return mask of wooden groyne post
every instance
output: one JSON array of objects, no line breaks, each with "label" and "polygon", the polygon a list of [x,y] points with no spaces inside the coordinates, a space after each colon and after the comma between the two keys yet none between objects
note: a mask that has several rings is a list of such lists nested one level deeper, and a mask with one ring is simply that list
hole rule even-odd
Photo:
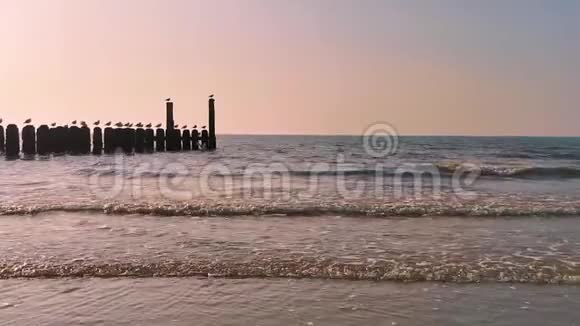
[{"label": "wooden groyne post", "polygon": [[5,148],[6,146],[6,152],[5,152],[7,157],[15,157],[19,156],[20,152],[20,135],[18,127],[14,124],[9,124],[6,129],[6,140],[5,138],[6,143]]},{"label": "wooden groyne post", "polygon": [[40,155],[47,155],[51,153],[51,139],[50,130],[48,126],[46,125],[41,125],[37,130],[37,147],[37,153]]},{"label": "wooden groyne post", "polygon": [[166,151],[178,151],[181,146],[181,141],[180,136],[178,137],[177,133],[174,127],[175,126],[174,115],[174,110],[173,112],[174,107],[173,102],[167,100],[166,105],[166,128],[165,132],[166,146]]},{"label": "wooden groyne post", "polygon": [[145,145],[144,143],[145,151],[146,153],[150,153],[154,152],[155,142],[155,134],[153,129],[146,129],[145,132]]},{"label": "wooden groyne post", "polygon": [[210,150],[215,150],[217,147],[217,143],[215,131],[215,99],[210,97],[209,102],[209,115],[208,113],[209,119],[209,138],[207,144],[207,149]]},{"label": "wooden groyne post", "polygon": [[102,154],[103,150],[103,133],[101,128],[96,126],[93,130],[92,144],[93,142],[92,154],[97,155],[98,155]]},{"label": "wooden groyne post", "polygon": [[81,137],[80,142],[80,154],[86,155],[90,153],[91,151],[91,133],[90,128],[86,126],[82,126],[80,129],[80,133]]},{"label": "wooden groyne post", "polygon": [[198,130],[194,128],[192,131],[191,137],[192,149],[192,150],[196,151],[200,149],[199,147],[200,135]]},{"label": "wooden groyne post", "polygon": [[145,151],[145,130],[142,128],[138,128],[135,132],[135,153],[144,153]]},{"label": "wooden groyne post", "polygon": [[0,125],[0,153],[4,153],[5,151],[5,140],[4,127]]},{"label": "wooden groyne post", "polygon": [[30,125],[26,125],[22,130],[22,152],[27,155],[32,155],[36,154],[36,131],[34,126]]},{"label": "wooden groyne post", "polygon": [[186,151],[190,151],[191,149],[191,135],[189,130],[184,130],[181,137],[182,139],[182,150]]},{"label": "wooden groyne post", "polygon": [[166,139],[165,134],[165,130],[161,128],[157,128],[156,131],[155,137],[155,141],[156,151],[160,152],[164,152],[166,149],[165,143]]}]

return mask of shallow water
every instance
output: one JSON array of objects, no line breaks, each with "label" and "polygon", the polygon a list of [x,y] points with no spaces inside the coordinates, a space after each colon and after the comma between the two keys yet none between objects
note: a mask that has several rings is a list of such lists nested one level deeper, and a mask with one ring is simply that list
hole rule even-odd
[{"label": "shallow water", "polygon": [[423,283],[413,284],[340,281],[271,279],[267,280],[233,280],[188,278],[184,279],[129,279],[17,280],[0,281],[0,325],[265,325],[427,325],[560,325],[571,326],[578,325],[580,314],[577,308],[580,303],[580,287],[505,285],[487,285],[483,286]]},{"label": "shallow water", "polygon": [[472,282],[580,283],[580,224],[573,218],[416,218],[386,219],[382,218],[300,217],[245,217],[225,218],[126,216],[88,214],[54,213],[31,217],[7,216],[0,219],[0,250],[4,253],[0,260],[0,277],[111,277],[128,276],[145,277],[162,276],[166,277],[208,275],[219,277],[256,277],[323,278],[365,280]]},{"label": "shallow water", "polygon": [[150,155],[70,156],[0,160],[0,325],[134,325],[218,325],[422,325],[429,323],[448,325],[518,324],[533,325],[577,325],[580,288],[580,138],[545,138],[401,137],[397,155],[377,158],[367,153],[358,137],[265,136],[220,136],[218,152],[155,153]]}]

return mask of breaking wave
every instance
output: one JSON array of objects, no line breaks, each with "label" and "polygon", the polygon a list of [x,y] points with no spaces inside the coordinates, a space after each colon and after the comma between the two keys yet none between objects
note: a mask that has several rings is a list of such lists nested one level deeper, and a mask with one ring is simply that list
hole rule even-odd
[{"label": "breaking wave", "polygon": [[[475,166],[471,167],[468,167],[467,170],[471,170],[478,171],[481,176],[514,178],[535,179],[569,179],[580,178],[580,169],[569,167],[513,167],[491,166]],[[460,164],[451,164],[447,165],[439,165],[438,167],[441,172],[451,174],[455,173],[461,169],[465,169],[467,168]]]},{"label": "breaking wave", "polygon": [[546,262],[539,261],[534,264],[515,264],[511,263],[501,264],[485,261],[477,261],[469,263],[413,262],[392,260],[379,264],[373,262],[348,264],[337,262],[331,259],[283,259],[271,257],[267,259],[249,259],[232,262],[221,262],[203,259],[179,261],[173,260],[152,262],[102,263],[78,261],[60,264],[8,263],[0,263],[0,279],[23,278],[64,278],[79,277],[110,278],[129,277],[138,278],[161,277],[204,277],[227,278],[295,278],[388,281],[417,282],[432,281],[462,283],[499,282],[548,284],[580,284],[577,267],[570,271],[570,266],[548,266]]},{"label": "breaking wave", "polygon": [[[436,169],[430,169],[431,165],[403,166],[403,169],[391,168],[379,170],[370,168],[353,169],[345,170],[312,171],[306,170],[294,170],[280,171],[263,169],[263,173],[281,174],[283,173],[292,176],[302,177],[319,176],[325,177],[348,176],[391,177],[402,174],[404,176],[408,173],[429,173],[438,172],[443,177],[450,177],[459,172],[476,172],[483,177],[510,178],[533,179],[575,179],[580,178],[580,169],[572,167],[522,167],[466,165],[458,163],[453,163],[449,164],[439,164],[432,166]],[[76,171],[76,174],[84,176],[121,176],[128,179],[143,178],[165,178],[188,177],[195,177],[196,175],[189,171],[175,172],[161,171],[146,171],[135,173],[130,171],[118,170],[113,168],[103,169],[84,168]],[[240,172],[224,174],[215,173],[210,176],[218,177],[244,177],[245,173]],[[246,176],[252,176],[251,172]]]},{"label": "breaking wave", "polygon": [[370,204],[338,204],[326,203],[303,205],[275,204],[268,205],[254,204],[129,204],[106,203],[108,204],[97,204],[77,205],[73,204],[0,206],[0,216],[19,215],[34,215],[53,212],[96,213],[111,215],[183,216],[216,217],[259,216],[296,216],[305,217],[328,216],[393,218],[400,217],[552,217],[580,216],[580,203],[555,203],[551,205],[544,203],[528,203],[524,206],[516,206],[508,203],[499,205],[469,204],[458,206],[443,204],[422,204],[418,203],[374,205]]}]

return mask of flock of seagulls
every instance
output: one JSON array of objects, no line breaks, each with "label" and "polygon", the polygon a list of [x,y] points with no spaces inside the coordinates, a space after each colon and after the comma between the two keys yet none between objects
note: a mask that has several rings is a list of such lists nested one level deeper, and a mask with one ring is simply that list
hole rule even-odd
[{"label": "flock of seagulls", "polygon": [[[120,128],[123,127],[133,127],[134,125],[133,123],[125,123],[119,122],[113,125]],[[87,127],[87,123],[85,121],[81,121],[73,120],[70,125],[76,126],[78,124],[83,127]],[[139,121],[135,126],[139,128],[145,127],[146,128],[152,128],[152,123],[145,125]],[[30,119],[25,120],[23,124],[27,125],[32,123],[32,119],[28,118]],[[102,121],[98,120],[93,123],[94,126],[99,126]],[[108,127],[112,125],[111,120],[104,125]],[[159,128],[163,125],[160,123],[156,125],[155,124],[155,128]],[[216,95],[212,94],[208,96],[211,100]],[[51,123],[50,126],[54,127],[58,124],[54,123]],[[187,129],[187,125],[183,125],[181,129]],[[168,98],[164,101],[170,102],[172,98]],[[174,128],[177,129],[179,128],[179,125],[175,125]],[[197,125],[193,125],[193,129],[197,129]],[[0,118],[0,124],[4,121]],[[203,126],[202,129],[206,129],[206,126]],[[65,127],[69,127],[66,124]]]},{"label": "flock of seagulls", "polygon": [[[113,125],[119,128],[125,127],[130,128],[134,126],[138,128],[145,128],[149,129],[153,127],[156,128],[162,128],[162,122],[154,126],[152,123],[144,124],[140,122],[135,124],[119,122]],[[73,120],[71,123],[72,126],[80,125],[82,127],[88,127],[87,122],[83,121],[78,122],[77,120]],[[32,119],[28,119],[23,122],[27,125],[32,123]],[[93,123],[94,126],[99,126],[102,121],[98,120]],[[105,122],[104,126],[108,127],[112,126],[112,121],[110,121],[106,123]],[[54,122],[49,125],[52,127],[56,127],[57,123]],[[183,125],[180,129],[188,129],[188,125]],[[174,128],[179,130],[179,125],[175,125]],[[192,129],[197,129],[197,125],[193,125]],[[4,121],[0,118],[0,124]],[[67,123],[64,127],[70,127]],[[202,126],[202,129],[206,129],[206,126]]]}]

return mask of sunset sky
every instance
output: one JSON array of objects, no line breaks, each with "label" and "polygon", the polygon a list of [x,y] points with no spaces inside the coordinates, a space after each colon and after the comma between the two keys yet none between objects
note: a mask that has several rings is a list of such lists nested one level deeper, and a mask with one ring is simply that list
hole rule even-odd
[{"label": "sunset sky", "polygon": [[177,124],[204,124],[207,120],[207,94],[216,93],[219,133],[284,134],[359,134],[372,122],[388,121],[403,134],[424,135],[580,135],[580,0],[455,0],[61,0],[0,0],[0,117],[6,121],[20,123],[28,117],[37,123],[105,120],[140,122],[164,122],[164,98],[171,97],[175,100]]}]

